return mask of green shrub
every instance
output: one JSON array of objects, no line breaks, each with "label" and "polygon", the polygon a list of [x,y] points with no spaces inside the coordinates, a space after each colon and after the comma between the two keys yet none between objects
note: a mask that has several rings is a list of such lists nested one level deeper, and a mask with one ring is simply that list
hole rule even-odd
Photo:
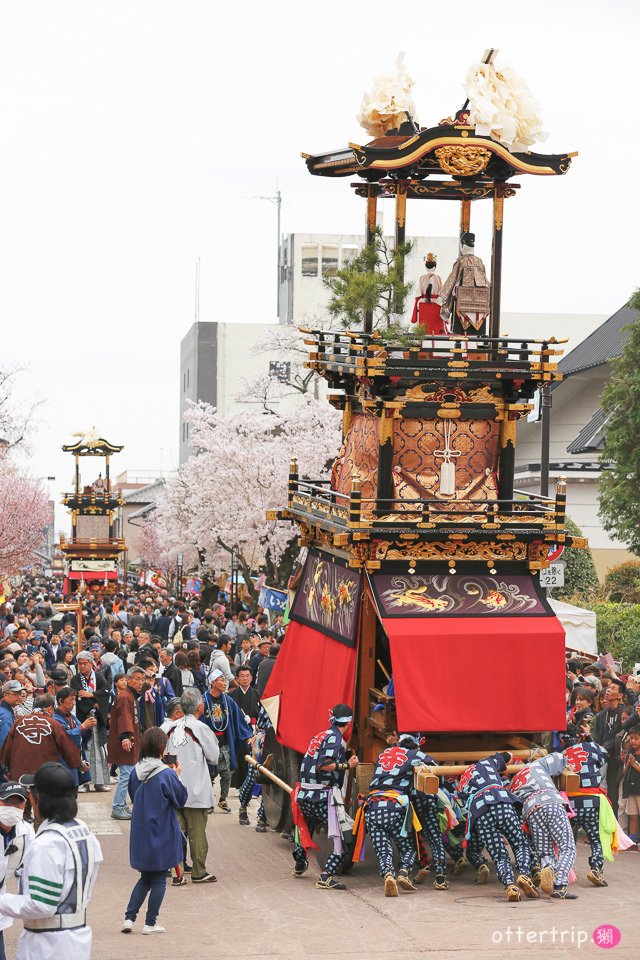
[{"label": "green shrub", "polygon": [[611,568],[606,575],[604,582],[604,599],[616,603],[640,604],[640,561],[628,561]]},{"label": "green shrub", "polygon": [[603,652],[608,652],[622,662],[624,673],[632,670],[636,662],[640,662],[640,604],[627,605],[618,603],[607,602],[594,605],[591,609],[595,611],[597,619],[597,629],[598,649]]}]

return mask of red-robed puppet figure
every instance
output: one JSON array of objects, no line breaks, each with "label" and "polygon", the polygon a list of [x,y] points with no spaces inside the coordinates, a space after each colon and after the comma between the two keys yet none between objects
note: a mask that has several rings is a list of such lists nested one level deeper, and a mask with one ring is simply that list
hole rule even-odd
[{"label": "red-robed puppet figure", "polygon": [[436,273],[437,259],[433,253],[427,253],[424,261],[427,272],[419,278],[419,284],[420,294],[415,299],[411,322],[418,323],[421,332],[432,335],[442,335],[446,333],[445,325],[440,313],[440,305],[436,302],[442,288],[442,282],[440,276]]}]

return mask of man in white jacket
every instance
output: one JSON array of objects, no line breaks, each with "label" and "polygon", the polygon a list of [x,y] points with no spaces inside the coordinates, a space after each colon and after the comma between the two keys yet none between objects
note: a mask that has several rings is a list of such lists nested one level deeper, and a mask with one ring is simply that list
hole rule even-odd
[{"label": "man in white jacket", "polygon": [[177,813],[180,825],[188,840],[193,868],[191,875],[191,883],[212,883],[217,878],[206,870],[206,860],[208,849],[206,830],[208,811],[213,805],[213,790],[208,764],[218,764],[219,748],[215,734],[199,719],[203,711],[203,704],[199,691],[190,687],[182,695],[179,709],[170,706],[168,719],[160,727],[169,736],[165,754],[177,756],[181,769],[180,779],[188,791],[187,804]]},{"label": "man in white jacket", "polygon": [[0,893],[0,915],[23,919],[24,929],[18,944],[15,960],[51,960],[64,957],[70,960],[91,960],[92,932],[86,921],[86,912],[102,857],[99,843],[85,823],[77,817],[76,787],[72,771],[57,763],[47,762],[36,772],[30,792],[35,817],[42,819],[38,832],[25,851],[18,894]]},{"label": "man in white jacket", "polygon": [[[23,819],[24,810],[28,796],[26,787],[16,782],[8,782],[0,785],[0,894],[6,893],[6,880],[11,873],[19,878],[24,855],[34,837],[34,828]],[[11,926],[14,920],[9,916],[3,914],[0,918],[0,960],[7,960],[4,945],[4,930]]]}]

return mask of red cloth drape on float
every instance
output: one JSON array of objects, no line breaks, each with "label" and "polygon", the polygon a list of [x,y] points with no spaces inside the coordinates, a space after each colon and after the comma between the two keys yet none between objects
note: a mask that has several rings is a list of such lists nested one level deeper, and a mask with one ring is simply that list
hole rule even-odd
[{"label": "red cloth drape on float", "polygon": [[279,742],[304,754],[312,737],[320,731],[329,727],[329,710],[337,703],[353,704],[356,663],[356,648],[340,642],[305,624],[290,621],[283,644],[263,695],[263,699],[281,694],[277,735]]},{"label": "red cloth drape on float", "polygon": [[555,617],[501,617],[490,618],[470,617],[447,618],[417,617],[390,617],[382,620],[390,645],[399,731],[477,731],[496,730],[525,732],[565,729],[565,639],[563,627]]},{"label": "red cloth drape on float", "polygon": [[67,575],[67,580],[82,581],[80,580],[91,581],[118,580],[118,575],[117,571],[69,571]]}]

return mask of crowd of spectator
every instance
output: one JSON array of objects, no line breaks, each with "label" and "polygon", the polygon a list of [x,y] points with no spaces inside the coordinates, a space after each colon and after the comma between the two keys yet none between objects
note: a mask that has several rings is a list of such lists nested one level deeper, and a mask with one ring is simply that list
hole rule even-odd
[{"label": "crowd of spectator", "polygon": [[603,782],[614,812],[622,824],[636,838],[638,830],[638,801],[629,782],[633,773],[630,766],[634,751],[631,742],[631,731],[640,721],[640,679],[632,674],[617,675],[608,664],[599,659],[592,663],[573,658],[567,662],[566,694],[567,698],[567,730],[556,735],[563,744],[589,739],[601,745],[608,752]]},{"label": "crowd of spectator", "polygon": [[77,609],[57,610],[63,599],[57,582],[25,578],[21,590],[0,608],[0,760],[10,777],[35,770],[45,760],[59,760],[72,769],[80,790],[114,791],[112,816],[117,819],[131,819],[127,795],[129,777],[138,757],[143,732],[171,720],[169,706],[189,692],[194,708],[202,711],[202,721],[214,734],[220,753],[215,767],[210,763],[211,776],[220,783],[217,807],[227,813],[229,784],[243,753],[240,744],[252,732],[262,695],[279,651],[284,631],[283,616],[262,609],[231,611],[220,601],[207,608],[197,599],[175,598],[145,589],[105,597],[83,596],[82,633],[77,637]]}]

